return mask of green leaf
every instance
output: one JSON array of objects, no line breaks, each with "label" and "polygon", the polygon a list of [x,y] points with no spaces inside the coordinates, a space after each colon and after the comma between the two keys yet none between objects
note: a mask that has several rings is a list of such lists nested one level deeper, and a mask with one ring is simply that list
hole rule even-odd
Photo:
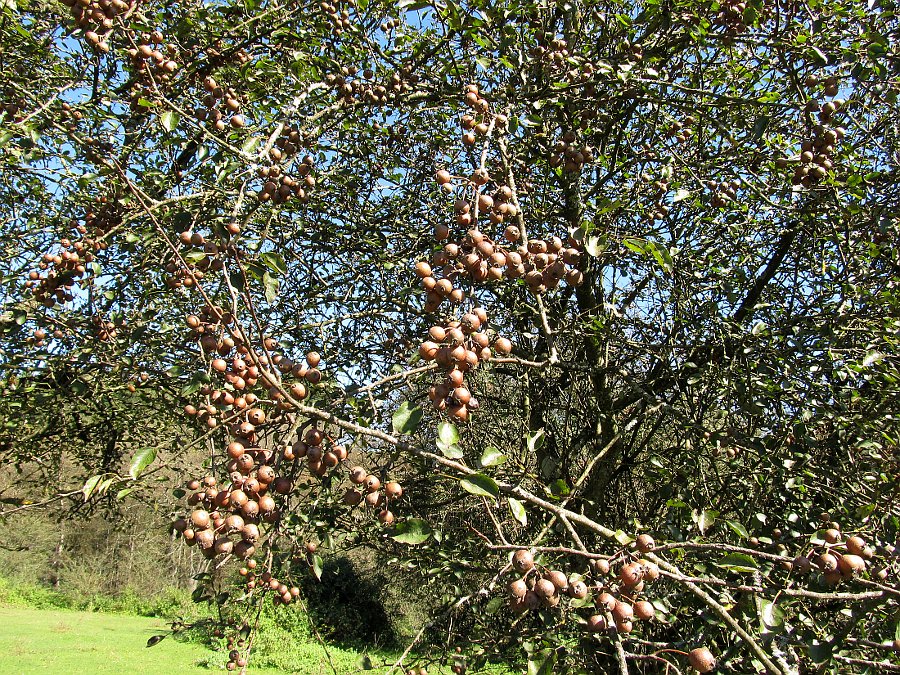
[{"label": "green leaf", "polygon": [[277,274],[284,274],[287,270],[285,262],[282,256],[275,252],[270,251],[260,254],[260,258],[264,264]]},{"label": "green leaf", "polygon": [[533,433],[526,435],[526,441],[528,450],[530,453],[534,453],[543,446],[545,439],[544,430],[541,429]]},{"label": "green leaf", "polygon": [[417,430],[423,418],[423,412],[420,406],[411,406],[408,401],[404,401],[400,405],[398,409],[394,414],[392,418],[392,424],[394,432],[398,434],[410,434]]},{"label": "green leaf", "polygon": [[553,675],[556,658],[556,652],[552,650],[546,650],[532,655],[529,659],[527,669],[527,675]]},{"label": "green leaf", "polygon": [[750,536],[748,531],[743,525],[736,521],[732,520],[725,520],[726,525],[742,538],[746,539]]},{"label": "green leaf", "polygon": [[761,625],[763,632],[770,631],[782,627],[784,622],[784,615],[783,611],[776,603],[766,599],[759,598],[759,613]]},{"label": "green leaf", "polygon": [[719,567],[733,571],[740,572],[753,572],[758,569],[758,565],[755,559],[748,555],[741,553],[728,553],[715,563]]},{"label": "green leaf", "polygon": [[89,500],[95,491],[102,478],[102,474],[100,475],[96,475],[88,479],[83,486],[82,490],[85,500]]},{"label": "green leaf", "polygon": [[180,120],[180,115],[174,111],[166,111],[160,115],[160,120],[165,130],[171,132],[176,128]]},{"label": "green leaf", "polygon": [[267,270],[263,276],[264,289],[266,301],[271,304],[277,299],[280,283],[278,279],[274,277]]},{"label": "green leaf", "polygon": [[135,491],[135,488],[127,488],[118,491],[116,495],[116,500],[120,501],[126,497],[130,494]]},{"label": "green leaf", "polygon": [[481,466],[488,467],[503,464],[507,459],[506,455],[502,454],[498,449],[489,446],[485,450],[480,459]]},{"label": "green leaf", "polygon": [[508,500],[510,510],[514,518],[523,526],[527,526],[527,514],[524,505],[519,500],[510,497]]},{"label": "green leaf", "polygon": [[413,518],[399,523],[393,528],[391,538],[400,543],[413,545],[417,545],[422,543],[429,539],[433,531],[429,524],[425,520]]},{"label": "green leaf", "polygon": [[495,597],[486,605],[485,610],[486,614],[491,615],[496,613],[504,606],[505,602],[504,598],[500,597]]},{"label": "green leaf", "polygon": [[701,534],[705,534],[705,532],[713,526],[719,514],[719,511],[707,509],[702,511],[694,511],[692,515],[693,519]]},{"label": "green leaf", "polygon": [[155,459],[157,455],[157,449],[153,446],[139,450],[132,459],[129,472],[133,479],[137,479],[143,472]]},{"label": "green leaf", "polygon": [[438,424],[438,444],[439,448],[442,445],[451,446],[459,443],[459,435],[458,430],[452,422],[443,421]]},{"label": "green leaf", "polygon": [[490,497],[497,497],[499,494],[499,488],[496,482],[488,476],[480,474],[474,474],[466,478],[460,479],[461,486],[468,492],[475,495]]},{"label": "green leaf", "polygon": [[318,580],[320,580],[323,572],[323,560],[319,555],[315,554],[312,558],[311,567],[313,573]]},{"label": "green leaf", "polygon": [[568,495],[570,492],[570,488],[564,479],[558,479],[548,484],[548,489],[553,496],[560,497]]}]

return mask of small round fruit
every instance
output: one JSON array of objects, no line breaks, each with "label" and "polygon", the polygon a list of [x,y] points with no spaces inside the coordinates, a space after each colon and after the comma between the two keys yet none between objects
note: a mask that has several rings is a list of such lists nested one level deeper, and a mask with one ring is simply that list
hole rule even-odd
[{"label": "small round fruit", "polygon": [[646,534],[642,534],[637,537],[636,541],[636,545],[638,549],[641,553],[647,553],[653,550],[655,543],[652,537]]},{"label": "small round fruit", "polygon": [[716,666],[716,661],[709,649],[701,646],[690,651],[688,655],[688,659],[691,666],[700,673],[707,673],[712,671]]},{"label": "small round fruit", "polygon": [[512,560],[512,565],[519,573],[523,574],[531,570],[534,566],[534,560],[532,555],[529,551],[522,549],[515,551]]}]

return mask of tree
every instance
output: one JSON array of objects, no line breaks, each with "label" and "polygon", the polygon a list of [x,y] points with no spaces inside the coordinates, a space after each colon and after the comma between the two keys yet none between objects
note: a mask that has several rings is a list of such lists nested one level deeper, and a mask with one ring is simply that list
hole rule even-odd
[{"label": "tree", "polygon": [[[240,568],[233,585],[209,572],[196,598],[221,604],[233,641],[232,669],[246,667],[255,605],[302,601],[301,578],[321,575],[323,553],[366,544],[419,579],[433,599],[433,618],[418,637],[447,647],[456,673],[494,658],[528,661],[529,672],[653,672],[670,666],[771,673],[897,669],[898,428],[897,71],[898,24],[892,2],[569,2],[166,3],[90,0],[3,6],[3,173],[5,454],[17,467],[37,459],[47,448],[25,442],[42,413],[16,414],[35,387],[57,382],[93,402],[120,388],[152,390],[161,421],[181,407],[198,423],[191,446],[209,449],[204,466],[183,467],[184,437],[136,439],[116,456],[83,458],[85,486],[53,485],[60,499],[139,498],[149,466],[181,472],[184,508],[174,527],[222,570]],[[60,392],[50,386],[40,407],[55,412]]]}]

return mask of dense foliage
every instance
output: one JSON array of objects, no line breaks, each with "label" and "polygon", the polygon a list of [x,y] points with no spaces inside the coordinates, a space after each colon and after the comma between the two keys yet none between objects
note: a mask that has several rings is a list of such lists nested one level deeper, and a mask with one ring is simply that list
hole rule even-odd
[{"label": "dense foliage", "polygon": [[3,506],[8,517],[38,506],[114,515],[155,502],[158,480],[172,487],[174,529],[206,559],[194,599],[218,606],[236,670],[247,665],[260,603],[303,603],[349,574],[329,574],[328,558],[364,548],[377,555],[381,579],[431,607],[403,669],[442,660],[459,673],[498,659],[536,673],[708,671],[789,673],[900,670],[898,461],[900,258],[898,246],[900,31],[895,2],[579,0],[557,3],[401,0],[162,2],[151,0],[6,0],[0,8],[0,234]]}]

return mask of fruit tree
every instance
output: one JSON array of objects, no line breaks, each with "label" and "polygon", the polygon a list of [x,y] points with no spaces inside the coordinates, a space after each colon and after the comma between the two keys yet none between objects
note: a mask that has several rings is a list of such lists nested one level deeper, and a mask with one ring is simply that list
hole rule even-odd
[{"label": "fruit tree", "polygon": [[[415,673],[439,661],[459,674],[498,660],[530,672],[900,672],[899,412],[900,231],[900,22],[894,0],[671,0],[502,0],[220,0],[5,0],[0,7],[0,223],[2,242],[2,451],[7,470],[47,475],[41,505],[141,502],[151,481],[167,479],[179,504],[172,528],[206,558],[195,599],[217,605],[231,650],[228,669],[243,670],[252,656],[254,617],[262,603],[299,604],[327,558],[351,547],[367,546],[427,597],[431,616],[394,668]],[[51,469],[66,457],[77,467],[63,479]]]}]

